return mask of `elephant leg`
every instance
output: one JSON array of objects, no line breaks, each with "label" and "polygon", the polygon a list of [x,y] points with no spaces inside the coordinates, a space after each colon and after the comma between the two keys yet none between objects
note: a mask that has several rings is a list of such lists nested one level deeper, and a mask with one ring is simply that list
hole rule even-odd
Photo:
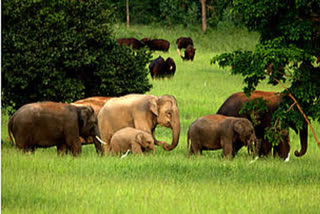
[{"label": "elephant leg", "polygon": [[71,148],[72,155],[76,157],[76,156],[80,155],[81,151],[81,142],[79,137],[67,137],[66,142],[67,146]]},{"label": "elephant leg", "polygon": [[136,143],[133,143],[131,148],[133,153],[138,154],[143,154],[142,150],[140,145]]},{"label": "elephant leg", "polygon": [[263,139],[262,138],[261,147],[259,153],[259,157],[264,156],[268,156],[271,152],[272,148],[272,144],[267,141]]},{"label": "elephant leg", "polygon": [[61,145],[57,145],[57,154],[59,155],[63,155],[67,154],[67,145],[65,144],[59,144]]},{"label": "elephant leg", "polygon": [[233,160],[232,159],[233,156],[232,155],[233,151],[232,144],[231,142],[229,143],[224,143],[223,146],[223,155],[225,159]]},{"label": "elephant leg", "polygon": [[239,141],[238,140],[233,143],[232,153],[232,157],[234,157],[243,146],[243,144]]}]

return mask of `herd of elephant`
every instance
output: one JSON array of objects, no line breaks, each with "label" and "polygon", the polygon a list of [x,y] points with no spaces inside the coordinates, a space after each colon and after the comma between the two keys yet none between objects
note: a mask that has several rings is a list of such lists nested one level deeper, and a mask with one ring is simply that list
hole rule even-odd
[{"label": "herd of elephant", "polygon": [[[33,152],[38,146],[42,148],[56,146],[58,154],[63,154],[71,151],[74,156],[78,156],[81,152],[81,145],[94,143],[97,153],[102,154],[122,154],[130,151],[137,154],[142,154],[146,152],[155,152],[155,145],[162,146],[163,150],[170,151],[177,147],[181,130],[178,106],[176,98],[170,95],[157,96],[140,94],[130,94],[119,97],[92,97],[76,101],[70,104],[65,103],[47,102],[30,103],[23,106],[16,111],[9,120],[8,131],[11,142],[25,152]],[[288,130],[281,130],[282,138],[279,144],[273,147],[264,137],[265,129],[270,126],[273,112],[278,108],[280,103],[283,98],[281,94],[272,92],[254,91],[249,98],[242,92],[233,94],[226,100],[215,114],[203,116],[194,121],[190,126],[187,135],[187,154],[202,154],[202,150],[211,150],[222,149],[224,158],[232,159],[243,145],[257,157],[268,156],[273,148],[273,154],[285,159],[289,159],[290,144]],[[238,113],[245,103],[257,98],[265,99],[268,110],[259,115],[260,121],[255,126],[250,120],[250,115]],[[156,139],[154,135],[155,128],[159,124],[172,130],[172,140],[171,144]],[[295,151],[295,156],[301,156],[305,154],[307,149],[307,126],[303,126],[300,132],[301,151]]]}]

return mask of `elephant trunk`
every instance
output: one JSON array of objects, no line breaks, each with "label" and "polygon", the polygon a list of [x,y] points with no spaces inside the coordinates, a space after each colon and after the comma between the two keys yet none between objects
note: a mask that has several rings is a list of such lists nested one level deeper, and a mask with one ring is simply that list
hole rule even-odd
[{"label": "elephant trunk", "polygon": [[298,157],[302,156],[306,153],[307,149],[308,133],[308,127],[305,121],[302,128],[300,131],[300,141],[301,147],[300,151],[298,151],[296,150],[294,154]]},{"label": "elephant trunk", "polygon": [[170,151],[174,149],[178,145],[180,133],[180,124],[179,115],[178,117],[175,121],[173,125],[172,123],[170,127],[172,131],[172,141],[171,145],[166,144],[165,143],[164,148],[166,151]]}]

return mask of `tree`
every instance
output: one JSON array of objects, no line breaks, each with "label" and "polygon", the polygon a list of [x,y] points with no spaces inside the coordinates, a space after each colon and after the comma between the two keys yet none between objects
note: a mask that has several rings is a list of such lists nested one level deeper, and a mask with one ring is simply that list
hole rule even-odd
[{"label": "tree", "polygon": [[206,0],[200,0],[201,5],[202,17],[202,32],[204,33],[206,30],[206,26],[207,28],[206,23]]},{"label": "tree", "polygon": [[112,23],[114,22],[113,9],[107,1],[101,0],[80,1],[60,0],[53,1],[15,0],[4,0],[2,4],[2,73],[2,106],[12,106],[16,109],[27,103],[46,100],[65,102],[70,102],[85,97],[98,95],[105,96],[117,96],[129,93],[143,93],[149,90],[151,86],[147,77],[148,73],[146,66],[151,56],[145,49],[137,51],[118,45],[112,34]]},{"label": "tree", "polygon": [[[236,14],[242,14],[245,24],[249,30],[255,30],[260,32],[261,36],[259,44],[257,44],[254,51],[235,51],[231,53],[226,53],[216,56],[212,59],[212,63],[218,62],[221,67],[231,66],[231,73],[243,75],[246,86],[243,90],[248,94],[254,90],[259,84],[263,80],[267,79],[269,84],[275,85],[280,84],[284,87],[283,93],[286,98],[279,109],[274,115],[274,126],[276,130],[286,127],[290,125],[296,129],[301,129],[306,125],[306,121],[311,119],[320,121],[320,70],[317,58],[319,59],[320,51],[320,2],[316,0],[291,0],[287,1],[271,0],[233,0],[233,12]],[[316,135],[314,134],[316,140],[319,145]],[[306,148],[307,145],[300,145]]]},{"label": "tree", "polygon": [[129,0],[126,0],[126,27],[129,28],[130,21],[129,12]]}]

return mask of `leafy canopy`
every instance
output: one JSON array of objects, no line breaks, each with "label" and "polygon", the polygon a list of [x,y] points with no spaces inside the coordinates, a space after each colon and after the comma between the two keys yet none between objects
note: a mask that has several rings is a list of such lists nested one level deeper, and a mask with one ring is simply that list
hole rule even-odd
[{"label": "leafy canopy", "polygon": [[23,0],[3,0],[2,5],[2,18],[3,22],[2,37],[2,104],[16,109],[27,103],[46,100],[61,102],[71,102],[83,97],[94,96],[117,96],[129,93],[144,93],[151,88],[147,77],[148,71],[145,66],[152,56],[146,50],[136,51],[126,47],[120,47],[113,37],[112,32],[112,25],[115,19],[113,15],[113,8],[107,1],[99,0],[82,1],[58,0],[51,1]]},{"label": "leafy canopy", "polygon": [[[234,0],[232,11],[235,14],[242,14],[245,24],[249,30],[254,30],[260,32],[261,36],[260,41],[253,51],[243,51],[239,50],[231,53],[223,53],[212,58],[211,63],[218,63],[223,67],[231,66],[231,73],[244,76],[245,87],[244,91],[247,95],[254,90],[262,80],[267,80],[269,84],[277,85],[284,82],[288,89],[281,92],[285,95],[291,93],[295,98],[308,118],[314,119],[320,121],[320,73],[319,62],[316,62],[320,55],[320,1],[314,0],[291,0],[287,1],[273,0]],[[290,124],[294,128],[301,128],[303,124],[304,120],[297,108],[290,108],[294,102],[287,95],[285,100],[278,111],[274,113],[274,118],[277,118],[277,126],[286,127]]]}]

